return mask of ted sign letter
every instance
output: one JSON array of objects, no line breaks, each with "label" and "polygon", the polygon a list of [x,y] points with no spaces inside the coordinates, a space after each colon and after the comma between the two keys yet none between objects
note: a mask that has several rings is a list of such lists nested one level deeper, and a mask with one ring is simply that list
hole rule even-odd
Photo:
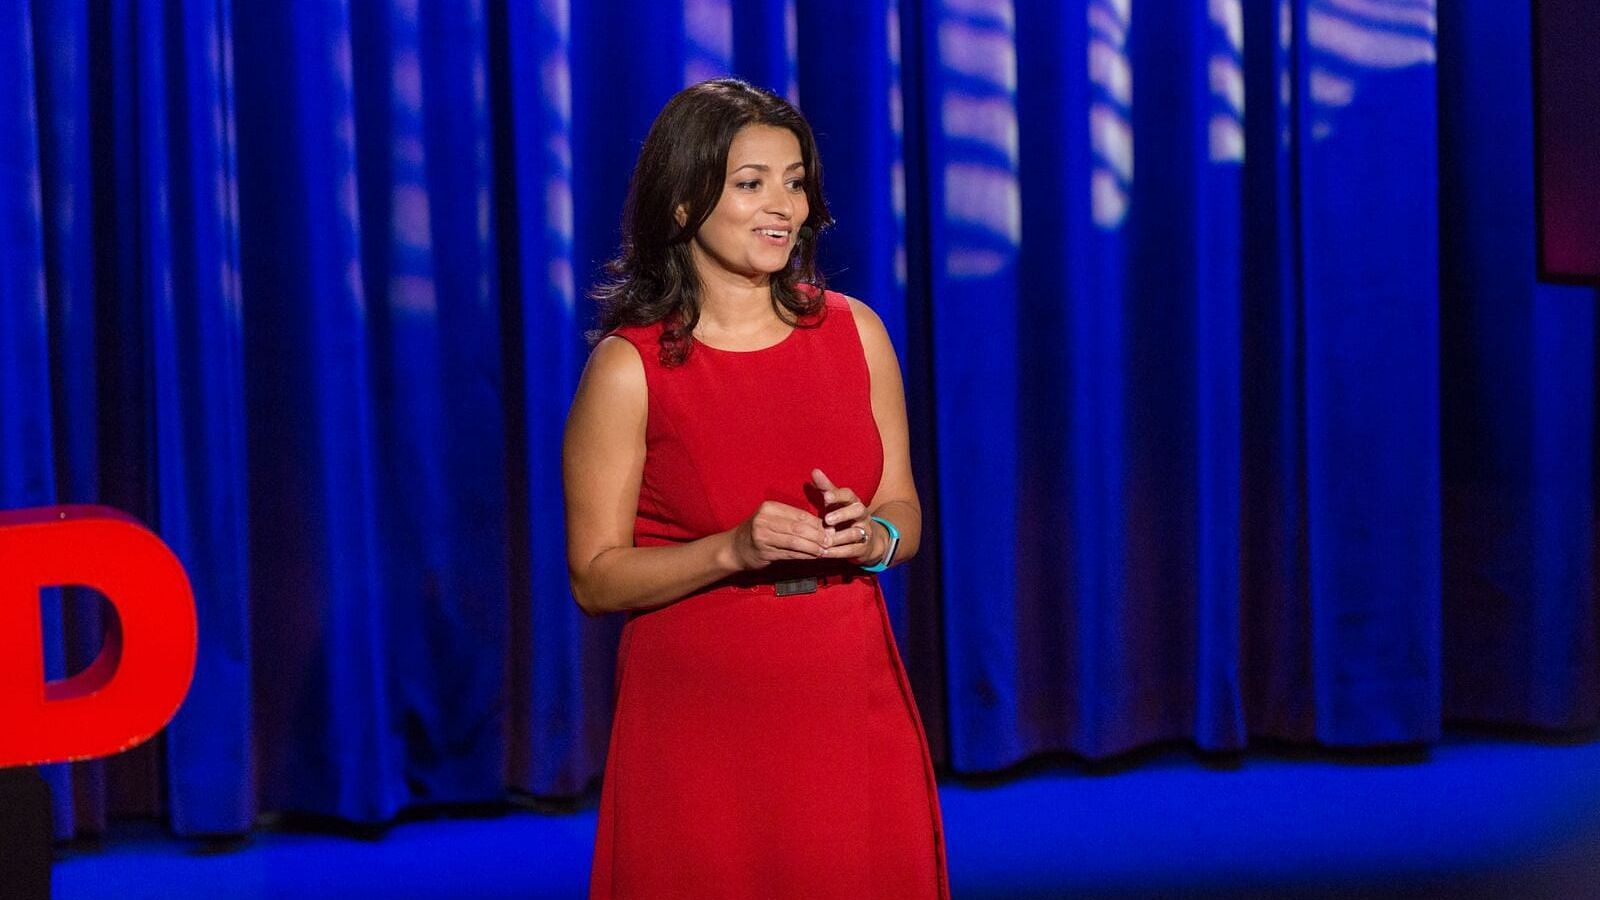
[{"label": "ted sign letter", "polygon": [[[0,767],[86,759],[114,754],[149,739],[173,717],[189,689],[197,653],[197,622],[191,586],[180,562],[158,537],[123,513],[99,506],[60,506],[0,512]],[[105,640],[97,658],[86,669],[58,682],[46,680],[40,594],[41,588],[83,586],[104,595],[114,614],[107,617]]]}]

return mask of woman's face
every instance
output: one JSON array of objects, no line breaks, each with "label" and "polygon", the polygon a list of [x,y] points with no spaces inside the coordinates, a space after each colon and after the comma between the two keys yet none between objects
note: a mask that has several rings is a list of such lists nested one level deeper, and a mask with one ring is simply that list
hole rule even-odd
[{"label": "woman's face", "polygon": [[809,214],[800,146],[796,136],[789,129],[753,124],[737,132],[729,148],[725,180],[717,204],[692,241],[692,251],[702,282],[721,273],[760,282],[787,266],[801,227]]}]

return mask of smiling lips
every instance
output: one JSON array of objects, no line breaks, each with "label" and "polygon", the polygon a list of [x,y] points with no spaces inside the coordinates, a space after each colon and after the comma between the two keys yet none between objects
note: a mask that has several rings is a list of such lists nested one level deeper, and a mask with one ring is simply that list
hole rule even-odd
[{"label": "smiling lips", "polygon": [[759,228],[754,230],[757,234],[761,236],[768,242],[776,246],[787,245],[791,232],[788,228]]}]

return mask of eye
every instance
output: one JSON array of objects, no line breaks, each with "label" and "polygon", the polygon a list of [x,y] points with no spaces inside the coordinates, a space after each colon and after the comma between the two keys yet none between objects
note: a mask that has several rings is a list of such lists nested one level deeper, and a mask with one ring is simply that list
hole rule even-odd
[{"label": "eye", "polygon": [[761,181],[757,180],[749,180],[745,181],[737,182],[735,186],[740,189],[745,190],[753,190],[759,187]]},{"label": "eye", "polygon": [[788,182],[788,186],[791,191],[796,193],[803,192],[805,188],[805,180],[797,178]]}]

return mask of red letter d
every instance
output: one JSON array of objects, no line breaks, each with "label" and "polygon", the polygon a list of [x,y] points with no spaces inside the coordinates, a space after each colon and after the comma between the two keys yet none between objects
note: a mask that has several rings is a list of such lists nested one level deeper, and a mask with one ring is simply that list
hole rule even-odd
[{"label": "red letter d", "polygon": [[[177,711],[191,683],[197,651],[197,623],[191,587],[180,562],[159,538],[127,516],[109,508],[93,506],[61,506],[0,513],[0,767],[78,760],[114,754],[142,743],[164,726]],[[83,586],[101,593],[116,613],[108,618],[104,646],[86,670],[59,682],[46,682],[39,590],[59,586]]]}]

